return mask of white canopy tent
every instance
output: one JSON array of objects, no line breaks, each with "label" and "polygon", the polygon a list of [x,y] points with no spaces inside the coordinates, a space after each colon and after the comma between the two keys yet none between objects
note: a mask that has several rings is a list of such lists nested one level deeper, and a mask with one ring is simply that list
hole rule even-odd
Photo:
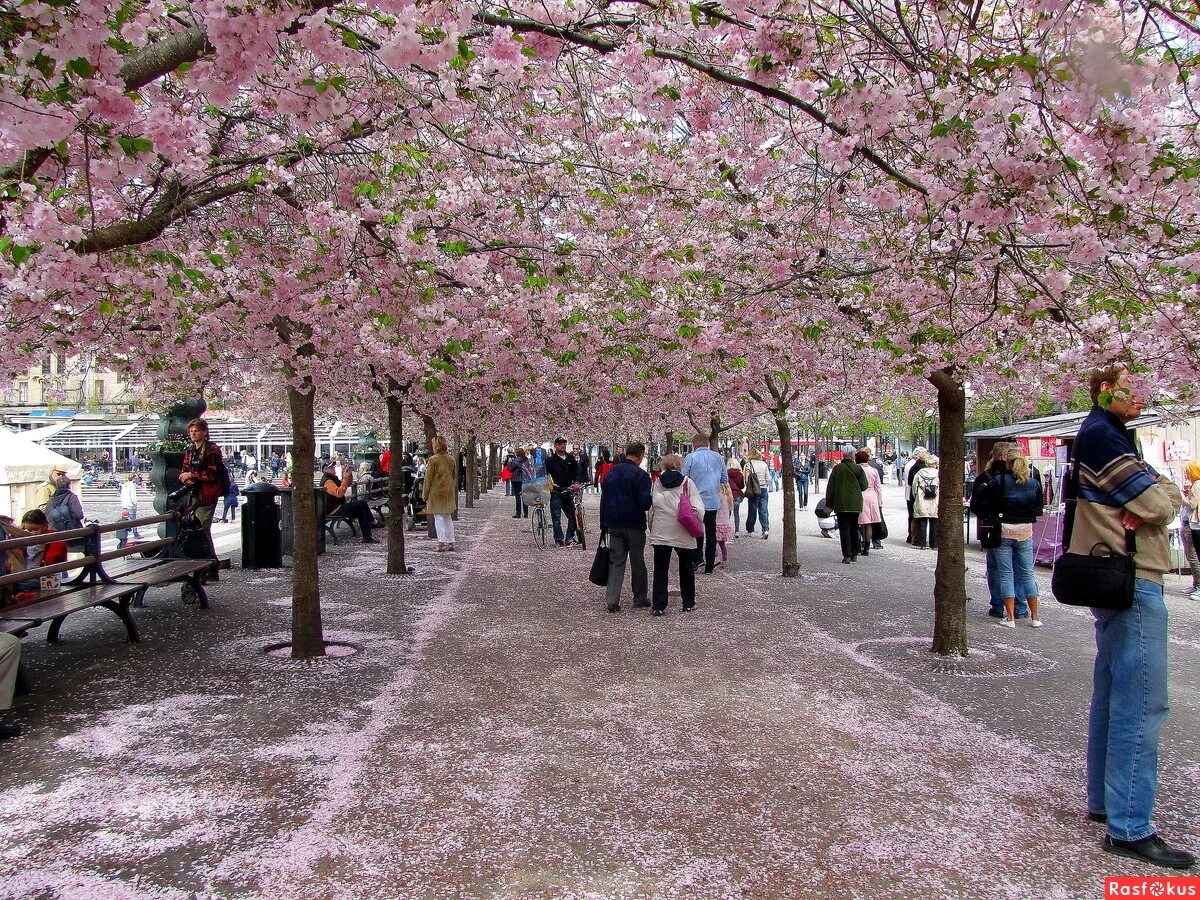
[{"label": "white canopy tent", "polygon": [[78,482],[82,475],[82,468],[80,464],[16,433],[0,428],[0,514],[9,516],[18,522],[24,511],[37,504],[35,499],[37,488],[45,482],[52,468],[59,467],[65,470],[73,482]]}]

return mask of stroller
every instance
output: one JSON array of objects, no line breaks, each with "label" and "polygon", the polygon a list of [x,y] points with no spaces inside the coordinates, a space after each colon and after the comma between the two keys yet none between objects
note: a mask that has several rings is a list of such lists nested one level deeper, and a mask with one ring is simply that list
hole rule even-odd
[{"label": "stroller", "polygon": [[838,521],[835,514],[831,512],[826,501],[823,497],[818,503],[814,511],[823,537],[831,539],[834,531],[839,529]]}]

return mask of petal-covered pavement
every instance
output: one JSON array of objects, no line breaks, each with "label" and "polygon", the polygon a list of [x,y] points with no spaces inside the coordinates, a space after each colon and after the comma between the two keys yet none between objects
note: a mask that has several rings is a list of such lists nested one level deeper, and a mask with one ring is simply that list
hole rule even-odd
[{"label": "petal-covered pavement", "polygon": [[[1087,616],[1046,602],[1044,629],[998,630],[987,619],[981,555],[970,553],[972,658],[951,666],[927,654],[934,555],[905,547],[896,528],[886,549],[847,567],[808,513],[800,513],[802,578],[779,578],[779,494],[774,494],[771,540],[736,540],[729,565],[699,579],[697,611],[654,619],[643,610],[606,614],[601,591],[585,582],[591,554],[572,549],[538,550],[499,489],[461,513],[459,553],[438,554],[421,538],[411,548],[412,577],[386,578],[380,548],[343,543],[321,559],[328,637],[356,645],[360,652],[311,663],[270,656],[261,648],[287,638],[288,574],[232,570],[212,590],[212,610],[182,606],[173,590],[158,590],[137,614],[144,642],[129,646],[116,619],[102,610],[68,619],[62,646],[46,646],[36,631],[24,644],[36,693],[20,702],[27,735],[0,745],[0,895],[15,897],[1030,897],[1099,897],[1105,874],[1151,874],[1151,870],[1100,852],[1101,828],[1083,821],[1082,755],[1092,646]],[[1200,844],[1194,796],[1200,618],[1171,578],[1173,716],[1165,733],[1158,824],[1167,836],[1194,848]],[[902,517],[890,492],[889,520]]]}]

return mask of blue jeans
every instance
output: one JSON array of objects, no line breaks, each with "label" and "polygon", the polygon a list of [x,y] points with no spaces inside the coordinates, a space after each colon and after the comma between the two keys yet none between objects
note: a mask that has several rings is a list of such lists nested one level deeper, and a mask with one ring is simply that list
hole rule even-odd
[{"label": "blue jeans", "polygon": [[742,499],[740,498],[734,500],[732,505],[733,525],[733,532],[735,535],[739,533],[741,521],[741,509]]},{"label": "blue jeans", "polygon": [[[555,491],[550,494],[550,515],[553,528],[554,538],[557,544],[564,541],[569,542],[573,540],[576,532],[574,503],[571,495]],[[560,513],[565,513],[567,520],[567,529],[565,539],[560,521]]]},{"label": "blue jeans", "polygon": [[798,505],[802,508],[807,507],[809,498],[809,478],[806,476],[798,476],[796,480],[796,489],[798,501]]},{"label": "blue jeans", "polygon": [[[1006,615],[1003,601],[1005,596],[1001,591],[998,575],[999,564],[996,555],[999,548],[986,549],[986,568],[990,599],[990,610],[1002,617]],[[1028,604],[1024,589],[1020,584],[1014,584],[1017,593],[1015,594],[1016,604],[1015,616],[1024,617],[1029,614]]]},{"label": "blue jeans", "polygon": [[1089,721],[1087,761],[1088,811],[1107,813],[1109,835],[1119,840],[1138,841],[1155,832],[1150,822],[1156,796],[1159,734],[1168,713],[1167,660],[1167,617],[1162,585],[1138,577],[1132,608],[1122,611],[1094,610],[1097,649]]},{"label": "blue jeans", "polygon": [[993,607],[1004,613],[1003,598],[1012,597],[1017,598],[1016,616],[1029,615],[1027,597],[1038,597],[1038,586],[1033,573],[1032,539],[1017,540],[1003,537],[1000,548],[988,550],[988,581]]},{"label": "blue jeans", "polygon": [[761,530],[765,532],[769,530],[768,511],[768,492],[766,488],[762,488],[757,496],[750,494],[746,495],[747,504],[746,533],[753,533],[756,517],[761,522]]}]

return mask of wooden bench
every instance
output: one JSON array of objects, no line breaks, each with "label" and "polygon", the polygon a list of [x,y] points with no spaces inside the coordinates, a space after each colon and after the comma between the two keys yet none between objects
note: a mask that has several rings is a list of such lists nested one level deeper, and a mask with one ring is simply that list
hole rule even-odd
[{"label": "wooden bench", "polygon": [[[378,528],[386,525],[388,513],[387,508],[389,504],[388,487],[388,476],[377,476],[372,479],[371,490],[364,496],[354,496],[354,500],[365,500],[369,507],[375,524]],[[325,530],[334,544],[340,543],[337,531],[337,525],[344,525],[354,537],[359,536],[356,519],[346,517],[340,513],[325,516]]]},{"label": "wooden bench", "polygon": [[[117,615],[126,629],[130,643],[140,640],[137,627],[130,612],[130,605],[141,605],[147,590],[156,585],[183,580],[193,588],[202,609],[209,607],[201,575],[212,566],[212,560],[170,557],[146,558],[143,554],[156,551],[169,552],[176,548],[176,538],[166,538],[137,544],[64,562],[0,576],[0,586],[12,586],[22,582],[78,570],[74,577],[52,590],[36,592],[38,596],[30,602],[0,606],[0,628],[20,637],[36,626],[49,622],[48,642],[57,642],[62,625],[67,616],[90,608],[103,607]],[[147,526],[177,519],[179,514],[173,512],[132,521],[89,526],[71,531],[29,536],[0,541],[0,552],[59,541],[89,538],[92,547],[100,547],[102,534],[137,526]],[[115,561],[112,572],[106,570],[105,563]]]}]

